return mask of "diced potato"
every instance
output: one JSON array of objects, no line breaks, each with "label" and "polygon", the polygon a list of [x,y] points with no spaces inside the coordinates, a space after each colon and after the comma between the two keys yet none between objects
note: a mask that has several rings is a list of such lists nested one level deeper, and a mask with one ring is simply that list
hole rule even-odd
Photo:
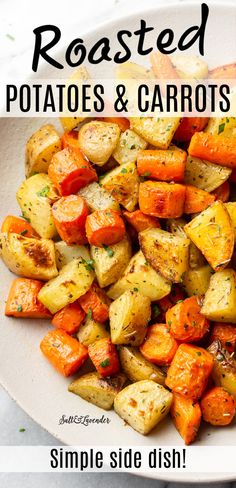
[{"label": "diced potato", "polygon": [[[200,251],[195,245],[193,242],[190,242],[189,251],[189,265],[191,269],[199,268],[200,267],[204,266],[206,262],[204,257]],[[186,237],[186,232],[185,234],[184,228],[187,222],[182,218],[179,218],[175,219],[168,219],[167,222],[167,229],[170,233],[184,237]]]},{"label": "diced potato", "polygon": [[[75,70],[74,70],[67,81],[66,85],[67,87],[70,85],[75,83],[79,88],[81,87],[83,83],[86,83],[91,84],[91,79],[90,75],[87,70],[86,67],[82,66]],[[77,127],[85,118],[84,114],[83,113],[79,114],[76,114],[79,116],[70,116],[69,112],[65,110],[65,111],[60,118],[60,121],[65,132],[66,131],[70,131]],[[65,99],[67,95],[65,91]],[[91,101],[91,107],[92,105],[92,99]]]},{"label": "diced potato", "polygon": [[229,177],[232,171],[231,169],[217,165],[201,159],[190,156],[188,156],[187,159],[185,171],[185,183],[195,186],[208,192],[211,192],[217,188],[226,181]]},{"label": "diced potato", "polygon": [[46,239],[50,239],[56,236],[57,233],[52,214],[51,204],[58,200],[59,196],[52,182],[47,174],[39,173],[25,180],[21,185],[16,195],[17,201],[21,209],[23,216],[30,222],[32,226],[40,236]]},{"label": "diced potato", "polygon": [[188,296],[190,297],[193,295],[204,295],[207,291],[213,271],[209,265],[205,265],[194,269],[190,269],[184,273],[183,285],[185,289]]},{"label": "diced potato", "polygon": [[210,118],[210,119],[207,126],[204,131],[214,135],[218,135],[229,136],[229,137],[236,133],[236,117],[223,117],[221,118]]},{"label": "diced potato", "polygon": [[76,245],[68,246],[64,241],[60,241],[55,243],[56,263],[59,270],[64,266],[74,259],[81,257],[88,262],[91,258],[90,257],[89,251],[87,247],[83,245]]},{"label": "diced potato", "polygon": [[85,400],[105,410],[110,410],[113,405],[115,397],[121,390],[126,380],[125,376],[121,374],[108,378],[103,378],[99,376],[97,372],[93,372],[84,375],[75,380],[69,385],[68,390],[73,393],[79,396]]},{"label": "diced potato", "polygon": [[98,340],[103,338],[110,337],[110,335],[105,325],[97,322],[92,319],[87,318],[84,324],[81,325],[77,334],[78,339],[83,345],[88,346]]},{"label": "diced potato", "polygon": [[166,376],[164,372],[158,367],[150,362],[141,354],[137,348],[128,346],[119,346],[119,353],[120,361],[122,369],[130,381],[135,382],[143,380],[151,380],[159,384],[164,385]]},{"label": "diced potato", "polygon": [[206,293],[201,311],[201,313],[209,319],[213,321],[223,322],[236,323],[236,272],[232,269],[226,269],[216,273],[211,277],[209,287]]},{"label": "diced potato", "polygon": [[136,63],[129,61],[126,62],[118,65],[117,64],[116,73],[116,78],[119,80],[138,80],[136,81],[144,80],[148,79],[151,80],[155,78],[154,74],[152,70],[145,67]]},{"label": "diced potato", "polygon": [[212,268],[217,271],[226,267],[231,259],[234,247],[234,229],[229,214],[221,201],[216,201],[210,206],[196,217],[188,224],[184,228],[187,235],[200,250],[205,257]]},{"label": "diced potato", "polygon": [[139,240],[141,249],[146,259],[156,271],[169,280],[176,283],[183,281],[183,275],[188,267],[190,241],[188,238],[175,235],[158,228],[149,228],[139,234]]},{"label": "diced potato", "polygon": [[120,211],[119,203],[113,198],[111,194],[102,187],[96,182],[94,182],[81,189],[77,194],[83,197],[88,207],[91,212],[98,210],[112,209],[118,211]]},{"label": "diced potato", "polygon": [[97,279],[100,287],[103,288],[117,281],[122,275],[129,262],[132,255],[131,243],[127,235],[123,240],[116,244],[109,246],[110,251],[109,255],[106,249],[98,247],[91,246],[91,256],[94,261],[94,266]]},{"label": "diced potato", "polygon": [[199,80],[207,78],[208,72],[208,65],[203,59],[193,55],[180,54],[171,56],[171,60],[173,64],[176,69],[179,76],[183,79],[194,79]]},{"label": "diced potato", "polygon": [[149,298],[142,295],[138,292],[128,290],[113,302],[111,304],[109,310],[110,325],[111,339],[113,344],[131,344],[135,346],[141,345],[145,337],[148,323],[151,317],[151,303]]},{"label": "diced potato", "polygon": [[18,234],[12,233],[1,233],[1,242],[2,252],[1,256],[7,267],[15,274],[29,278],[43,280],[49,280],[57,275],[58,273],[56,266],[54,243],[50,240],[42,239],[28,238]]},{"label": "diced potato", "polygon": [[129,129],[122,133],[119,140],[114,152],[113,151],[113,156],[120,165],[131,162],[136,163],[137,159],[138,152],[141,150],[146,149],[147,145],[148,145],[146,141],[132,130]]},{"label": "diced potato", "polygon": [[99,166],[103,166],[108,160],[114,151],[119,139],[120,133],[120,129],[118,125],[114,123],[99,121],[92,121],[83,125],[80,130],[78,138],[80,148],[85,155],[90,161]]},{"label": "diced potato", "polygon": [[139,180],[137,169],[135,163],[128,162],[116,168],[109,172],[101,179],[101,183],[102,187],[106,189],[118,203],[122,205],[126,210],[130,211],[134,210],[138,202]]},{"label": "diced potato", "polygon": [[130,261],[122,277],[113,285],[111,287],[108,292],[108,296],[113,299],[117,298],[126,291],[137,289],[143,295],[149,297],[152,302],[160,299],[169,294],[171,290],[171,283],[156,272],[146,260],[141,250],[139,252],[134,255]]},{"label": "diced potato", "polygon": [[130,117],[131,129],[136,132],[150,144],[158,148],[167,150],[172,140],[173,136],[177,129],[180,123],[180,117],[167,118],[151,117],[132,117],[131,119]]},{"label": "diced potato", "polygon": [[228,202],[224,204],[229,214],[232,224],[233,224],[235,240],[236,238],[236,202]]},{"label": "diced potato", "polygon": [[213,355],[214,359],[214,364],[212,374],[213,379],[216,385],[225,388],[229,393],[233,395],[236,401],[236,361],[232,355],[228,353],[229,352],[222,348],[221,341],[217,340],[212,343],[208,349],[209,352]]},{"label": "diced potato", "polygon": [[53,155],[61,149],[61,140],[60,136],[52,124],[48,124],[43,126],[39,129],[31,136],[26,145],[25,173],[27,178],[35,173],[47,173],[49,164],[50,164]]},{"label": "diced potato", "polygon": [[148,434],[168,413],[172,402],[172,394],[162,386],[150,380],[142,380],[130,385],[125,388],[115,397],[114,406],[115,410],[119,416],[129,424],[133,428],[140,433],[144,435]]},{"label": "diced potato", "polygon": [[87,269],[86,264],[82,258],[77,258],[70,262],[61,269],[58,276],[47,283],[42,287],[38,295],[38,299],[49,309],[52,314],[54,314],[61,309],[70,303],[72,303],[87,292],[91,285],[94,279],[94,273]]}]

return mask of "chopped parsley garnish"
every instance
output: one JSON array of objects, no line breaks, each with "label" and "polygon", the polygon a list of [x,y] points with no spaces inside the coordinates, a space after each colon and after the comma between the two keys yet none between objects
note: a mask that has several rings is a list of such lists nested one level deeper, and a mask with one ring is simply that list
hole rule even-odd
[{"label": "chopped parsley garnish", "polygon": [[201,356],[201,352],[199,351],[198,350],[196,354],[199,356]]},{"label": "chopped parsley garnish", "polygon": [[47,197],[50,191],[50,189],[48,185],[46,186],[41,190],[37,192],[37,196],[46,197]]},{"label": "chopped parsley garnish", "polygon": [[25,432],[26,429],[24,428],[19,428],[19,432]]},{"label": "chopped parsley garnish", "polygon": [[136,286],[133,290],[133,291],[138,292],[139,290]]},{"label": "chopped parsley garnish", "polygon": [[22,213],[21,217],[25,220],[30,223],[30,218],[29,218],[26,216],[24,211],[22,211]]},{"label": "chopped parsley garnish", "polygon": [[100,366],[104,368],[110,365],[110,360],[111,359],[107,358],[101,362],[100,365]]},{"label": "chopped parsley garnish", "polygon": [[17,308],[17,312],[22,312],[23,308],[22,309],[22,305],[18,305]]},{"label": "chopped parsley garnish", "polygon": [[28,232],[26,228],[25,230],[21,231],[20,234],[21,235],[23,236],[27,234],[27,233]]},{"label": "chopped parsley garnish", "polygon": [[158,317],[159,316],[161,312],[158,306],[159,305],[154,304],[152,307],[152,310],[154,318]]},{"label": "chopped parsley garnish", "polygon": [[219,125],[218,130],[218,135],[223,132],[225,127],[225,123],[223,123]]},{"label": "chopped parsley garnish", "polygon": [[103,247],[106,251],[109,257],[113,257],[114,253],[114,251],[108,246],[104,244],[103,243]]},{"label": "chopped parsley garnish", "polygon": [[122,168],[121,171],[121,173],[127,173],[127,169],[126,168]]},{"label": "chopped parsley garnish", "polygon": [[90,320],[92,319],[93,312],[91,308],[89,308],[87,315],[87,319]]},{"label": "chopped parsley garnish", "polygon": [[88,271],[93,271],[94,269],[94,260],[92,259],[87,259],[89,260],[84,260],[85,266]]}]

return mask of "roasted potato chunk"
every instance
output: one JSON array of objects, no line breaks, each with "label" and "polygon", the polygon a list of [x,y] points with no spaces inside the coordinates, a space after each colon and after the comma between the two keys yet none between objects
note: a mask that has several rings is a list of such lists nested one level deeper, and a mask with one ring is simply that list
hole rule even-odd
[{"label": "roasted potato chunk", "polygon": [[189,246],[190,242],[188,238],[175,235],[161,229],[154,228],[143,231],[139,235],[139,240],[141,249],[146,259],[155,270],[167,279],[175,283],[181,282],[183,280],[183,276],[188,267],[189,251]]},{"label": "roasted potato chunk", "polygon": [[119,139],[120,133],[120,129],[118,125],[113,123],[97,121],[92,121],[85,124],[80,128],[78,139],[80,148],[85,155],[90,161],[99,166],[103,166],[108,160],[114,151]]},{"label": "roasted potato chunk", "polygon": [[216,273],[211,277],[209,287],[206,292],[201,312],[204,315],[209,319],[213,321],[224,322],[229,322],[236,323],[236,272],[232,269],[226,269]]},{"label": "roasted potato chunk", "polygon": [[213,355],[214,359],[214,364],[212,373],[213,379],[216,385],[225,388],[228,392],[232,394],[236,401],[236,361],[233,356],[227,352],[222,346],[221,342],[218,339],[209,346],[208,351]]},{"label": "roasted potato chunk", "polygon": [[73,393],[79,396],[85,400],[105,410],[109,410],[112,408],[116,395],[121,391],[124,384],[126,380],[125,375],[121,374],[108,378],[103,378],[99,376],[97,372],[93,372],[84,375],[75,380],[69,385],[68,390]]},{"label": "roasted potato chunk", "polygon": [[[67,89],[69,85],[74,84],[74,83],[80,87],[84,83],[88,82],[89,84],[91,83],[91,79],[90,75],[87,70],[86,67],[82,66],[77,69],[73,71],[66,83]],[[83,113],[79,114],[76,115],[78,116],[70,116],[70,113],[67,111],[65,111],[60,118],[60,121],[65,132],[66,131],[70,131],[77,127],[85,118],[84,114]],[[65,98],[67,95],[65,91],[65,93]]]},{"label": "roasted potato chunk", "polygon": [[163,149],[168,149],[174,135],[180,123],[180,117],[167,118],[147,117],[133,117],[130,118],[131,128],[133,130],[143,138],[150,144],[158,148]]},{"label": "roasted potato chunk", "polygon": [[113,299],[117,298],[123,293],[128,290],[132,290],[137,289],[143,295],[149,297],[151,301],[159,300],[170,293],[171,289],[171,283],[156,272],[146,260],[141,250],[132,257],[123,275],[114,285],[112,285],[108,292],[108,296]]},{"label": "roasted potato chunk", "polygon": [[89,265],[90,257],[89,251],[87,247],[83,245],[73,245],[71,246],[67,245],[64,241],[60,241],[55,243],[56,263],[59,270],[64,266],[74,259],[81,257],[82,258],[86,261],[88,261],[88,265]]},{"label": "roasted potato chunk", "polygon": [[230,137],[231,136],[235,134],[236,134],[236,117],[224,117],[220,118],[210,118],[210,119],[206,128],[205,131],[214,135],[226,135]]},{"label": "roasted potato chunk", "polygon": [[102,187],[106,189],[118,203],[122,205],[126,210],[130,211],[130,212],[134,210],[138,202],[139,180],[136,166],[133,162],[129,162],[116,168],[109,172],[101,179],[101,183]]},{"label": "roasted potato chunk", "polygon": [[201,251],[212,268],[217,271],[226,267],[231,259],[234,247],[234,229],[228,212],[221,201],[216,201],[204,211],[202,212],[183,228],[187,235]]},{"label": "roasted potato chunk", "polygon": [[81,325],[77,334],[77,339],[78,337],[79,342],[88,347],[88,346],[96,341],[101,339],[103,338],[110,337],[110,335],[105,325],[97,322],[92,319],[88,318],[87,318],[84,324]]},{"label": "roasted potato chunk", "polygon": [[[189,249],[189,267],[192,269],[198,268],[203,266],[207,263],[204,257],[200,251],[195,245],[193,242],[190,242]],[[183,218],[179,218],[177,219],[168,219],[167,222],[167,230],[171,233],[177,235],[181,237],[186,237],[186,232],[185,234],[184,228],[187,223]]]},{"label": "roasted potato chunk", "polygon": [[195,186],[203,190],[210,192],[216,189],[228,179],[232,171],[231,169],[194,157],[188,155],[185,170],[185,183]]},{"label": "roasted potato chunk", "polygon": [[43,126],[39,129],[31,136],[26,145],[25,173],[27,178],[35,173],[47,173],[48,167],[51,161],[53,155],[57,152],[61,150],[61,140],[60,136],[52,124],[48,124]]},{"label": "roasted potato chunk", "polygon": [[149,79],[151,80],[154,78],[154,74],[152,70],[153,69],[148,69],[145,67],[139,64],[129,61],[126,62],[118,65],[117,64],[116,73],[116,78],[120,80],[137,80],[137,81]]},{"label": "roasted potato chunk", "polygon": [[133,131],[129,129],[121,134],[120,138],[113,154],[114,159],[121,165],[127,163],[136,163],[137,157],[139,151],[146,148],[148,144],[145,140]]},{"label": "roasted potato chunk", "polygon": [[123,419],[133,428],[140,433],[144,435],[148,434],[168,413],[172,402],[172,394],[167,389],[151,380],[142,380],[126,387],[115,397],[114,406],[115,410],[119,416]]},{"label": "roasted potato chunk", "polygon": [[184,55],[178,54],[180,55],[175,55],[171,56],[171,60],[180,78],[185,79],[191,79],[200,80],[206,78],[208,74],[208,66],[206,62],[201,58],[197,56],[189,55],[184,54]]},{"label": "roasted potato chunk", "polygon": [[224,204],[229,214],[232,224],[233,224],[235,240],[236,238],[236,202],[228,202]]},{"label": "roasted potato chunk", "polygon": [[118,211],[120,210],[119,203],[113,198],[111,194],[102,187],[96,182],[94,182],[81,189],[78,193],[85,201],[90,211],[93,212],[97,210],[103,210],[110,209]]},{"label": "roasted potato chunk", "polygon": [[1,236],[2,258],[9,270],[18,275],[28,278],[33,278],[45,281],[49,280],[58,275],[56,265],[54,244],[51,240],[28,238],[19,234],[11,233],[2,233]]},{"label": "roasted potato chunk", "polygon": [[194,295],[203,295],[207,292],[213,271],[209,265],[205,265],[198,268],[193,269],[189,269],[189,270],[185,272],[183,280],[183,285],[188,296],[190,297]]},{"label": "roasted potato chunk", "polygon": [[125,346],[119,346],[119,353],[120,361],[122,369],[130,381],[135,382],[143,380],[151,380],[159,384],[164,385],[166,376],[164,372],[158,367],[147,360],[135,347]]}]

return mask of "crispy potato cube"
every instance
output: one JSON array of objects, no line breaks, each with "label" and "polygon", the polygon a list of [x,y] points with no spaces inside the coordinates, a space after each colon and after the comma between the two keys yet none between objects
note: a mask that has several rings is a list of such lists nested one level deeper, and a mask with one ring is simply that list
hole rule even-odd
[{"label": "crispy potato cube", "polygon": [[205,265],[198,268],[190,269],[185,272],[183,280],[183,285],[188,296],[190,297],[194,295],[203,295],[207,292],[213,271],[209,265]]},{"label": "crispy potato cube", "polygon": [[64,266],[74,259],[81,257],[86,261],[90,261],[90,256],[89,251],[87,247],[83,245],[74,245],[70,246],[66,244],[67,243],[63,241],[59,241],[55,243],[55,245],[56,263],[59,270]]},{"label": "crispy potato cube", "polygon": [[120,138],[113,154],[114,159],[121,165],[127,163],[136,163],[137,159],[137,155],[139,151],[146,148],[148,144],[145,140],[133,131],[129,129],[122,133],[121,132]]},{"label": "crispy potato cube", "polygon": [[[87,70],[85,66],[80,66],[79,68],[73,71],[66,83],[67,88],[72,84],[76,84],[81,88],[82,84],[87,82],[89,84],[91,83],[91,79],[90,75]],[[71,116],[69,112],[65,111],[60,118],[60,121],[65,132],[66,131],[70,131],[77,127],[85,118],[84,114],[83,113],[79,114],[76,115],[78,116]],[[65,98],[67,96],[65,91]],[[92,99],[91,101],[91,107],[92,105]]]},{"label": "crispy potato cube", "polygon": [[122,205],[127,210],[131,212],[134,210],[138,202],[139,183],[139,179],[136,166],[133,162],[128,162],[116,168],[109,172],[101,179],[101,183],[102,187],[106,189],[118,203]]},{"label": "crispy potato cube", "polygon": [[119,203],[115,200],[109,192],[102,187],[96,182],[94,182],[81,189],[78,193],[85,201],[90,211],[93,212],[97,210],[105,210],[109,208],[113,210],[120,211]]},{"label": "crispy potato cube", "polygon": [[208,72],[208,66],[206,62],[201,58],[197,56],[191,55],[181,54],[171,56],[171,60],[180,78],[185,79],[192,79],[199,80],[207,78]]},{"label": "crispy potato cube", "polygon": [[79,146],[82,151],[89,160],[90,161],[99,166],[103,166],[108,160],[112,154],[118,142],[120,134],[120,129],[118,125],[114,123],[98,121],[92,121],[83,125],[80,130],[78,138]]},{"label": "crispy potato cube", "polygon": [[167,118],[147,117],[133,117],[130,118],[131,128],[133,130],[143,138],[150,144],[158,148],[163,149],[168,149],[174,135],[180,123],[180,117]]},{"label": "crispy potato cube", "polygon": [[232,269],[226,269],[216,273],[211,277],[209,287],[206,292],[201,312],[204,315],[209,319],[214,321],[225,322],[229,322],[236,323],[236,272]]},{"label": "crispy potato cube", "polygon": [[219,340],[215,340],[209,347],[208,350],[214,359],[214,364],[212,374],[213,379],[216,385],[225,388],[228,392],[232,394],[236,401],[236,361],[232,355],[227,351],[223,348],[221,343]]},{"label": "crispy potato cube", "polygon": [[61,150],[61,140],[60,136],[52,124],[48,124],[43,126],[39,129],[31,136],[26,145],[25,173],[27,178],[35,173],[47,173],[48,167],[51,161],[53,155],[57,152]]},{"label": "crispy potato cube", "polygon": [[154,364],[150,362],[141,354],[137,348],[128,346],[119,346],[119,356],[122,369],[128,378],[131,382],[135,382],[143,380],[150,380],[154,381],[159,384],[164,385],[166,376],[164,372],[160,368]]},{"label": "crispy potato cube", "polygon": [[228,202],[224,204],[228,212],[233,225],[234,231],[234,235],[236,240],[236,202]]},{"label": "crispy potato cube", "polygon": [[228,179],[232,171],[231,169],[194,157],[188,155],[185,170],[185,183],[195,186],[203,190],[210,192],[216,189]]},{"label": "crispy potato cube", "polygon": [[[198,268],[203,266],[207,263],[204,257],[200,251],[195,245],[193,242],[190,242],[189,251],[189,267],[192,269]],[[169,232],[173,234],[178,235],[181,237],[186,237],[186,232],[185,234],[184,228],[187,223],[183,218],[178,218],[176,219],[168,219],[166,228]]]},{"label": "crispy potato cube", "polygon": [[214,118],[210,118],[210,119],[206,128],[205,127],[205,132],[207,132],[214,135],[226,135],[230,137],[231,136],[236,134],[236,117],[226,117],[218,118],[212,117]]},{"label": "crispy potato cube", "polygon": [[68,390],[73,393],[79,396],[85,400],[105,410],[110,410],[112,407],[116,396],[122,389],[125,383],[126,379],[125,375],[121,374],[116,375],[111,377],[105,378],[100,377],[97,372],[93,372],[84,375],[75,380],[69,385]]},{"label": "crispy potato cube", "polygon": [[97,322],[92,319],[87,318],[84,324],[81,325],[77,334],[77,339],[78,337],[79,342],[88,347],[91,344],[100,339],[110,337],[110,335],[105,325]]}]

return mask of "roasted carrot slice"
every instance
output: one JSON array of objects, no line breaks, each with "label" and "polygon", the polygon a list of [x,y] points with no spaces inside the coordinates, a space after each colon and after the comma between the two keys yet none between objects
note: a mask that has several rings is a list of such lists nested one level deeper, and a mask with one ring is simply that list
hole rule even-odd
[{"label": "roasted carrot slice", "polygon": [[91,313],[94,320],[100,323],[103,323],[107,321],[109,317],[109,306],[111,302],[105,292],[100,288],[95,281],[90,288],[87,293],[79,298],[79,302],[82,308],[86,314]]},{"label": "roasted carrot slice", "polygon": [[214,387],[205,393],[201,401],[201,406],[203,418],[204,420],[212,425],[217,426],[222,426],[229,425],[232,421],[235,415],[235,400],[233,396],[229,393],[222,387]]},{"label": "roasted carrot slice", "polygon": [[70,335],[74,334],[77,332],[85,317],[85,314],[78,302],[77,301],[66,306],[59,311],[55,314],[52,320],[52,324],[56,327],[65,331]]},{"label": "roasted carrot slice", "polygon": [[162,182],[147,181],[140,184],[139,191],[139,204],[141,211],[145,214],[161,218],[177,218],[182,216],[184,209],[184,205],[186,189],[184,185],[177,184],[173,184]]},{"label": "roasted carrot slice", "polygon": [[86,224],[86,232],[87,238],[90,244],[99,247],[112,245],[117,243],[123,239],[125,234],[125,226],[123,220],[120,215],[117,211],[110,209],[105,210],[99,210],[94,212],[87,217]]},{"label": "roasted carrot slice", "polygon": [[236,63],[232,63],[230,64],[225,65],[218,67],[217,67],[209,71],[209,78],[212,79],[226,80],[231,79],[236,79]]},{"label": "roasted carrot slice", "polygon": [[165,297],[164,297],[158,301],[158,305],[165,317],[167,310],[168,310],[173,307],[176,303],[185,299],[185,296],[182,289],[178,285],[174,285],[170,294]]},{"label": "roasted carrot slice", "polygon": [[217,322],[215,322],[212,327],[211,332],[210,343],[218,339],[221,343],[223,348],[227,350],[229,353],[233,353],[235,351],[236,343],[236,326],[233,324]]},{"label": "roasted carrot slice", "polygon": [[66,196],[77,192],[81,188],[92,182],[97,181],[98,177],[94,168],[90,164],[88,160],[84,157],[80,149],[71,149],[71,147],[67,147],[61,151],[57,152],[52,159],[48,169],[48,174],[61,195]]},{"label": "roasted carrot slice", "polygon": [[77,149],[79,148],[78,141],[78,132],[74,130],[68,132],[64,132],[64,133],[61,139],[62,147],[62,149],[69,148],[78,150]]},{"label": "roasted carrot slice", "polygon": [[180,77],[177,72],[169,56],[164,54],[159,51],[157,52],[152,52],[150,56],[150,59],[153,71],[156,77],[156,78],[165,80],[180,80]]},{"label": "roasted carrot slice", "polygon": [[236,138],[219,135],[213,135],[209,133],[199,132],[194,134],[191,140],[189,147],[189,155],[200,158],[219,165],[231,168],[236,168]]},{"label": "roasted carrot slice", "polygon": [[65,197],[60,198],[57,202],[55,202],[52,208],[52,212],[56,228],[62,240],[63,240],[69,245],[77,244],[80,245],[85,244],[87,241],[85,230],[85,225],[88,214],[88,209],[86,204],[83,198],[77,195],[70,195]]},{"label": "roasted carrot slice", "polygon": [[202,348],[188,344],[181,344],[178,348],[176,353],[170,366],[167,373],[166,384],[171,390],[195,401],[197,401],[202,395],[205,389],[213,367],[214,358],[209,352]]},{"label": "roasted carrot slice", "polygon": [[208,122],[209,118],[203,117],[184,117],[181,122],[177,130],[174,135],[174,140],[181,142],[189,142],[194,133],[197,132],[203,131],[206,126]]},{"label": "roasted carrot slice", "polygon": [[148,228],[160,228],[160,224],[157,218],[146,215],[140,210],[137,210],[132,212],[124,211],[123,214],[126,219],[134,228],[137,232],[140,232]]},{"label": "roasted carrot slice", "polygon": [[98,373],[103,377],[110,376],[118,373],[120,369],[118,354],[115,346],[109,338],[104,338],[95,342],[88,347],[89,356],[93,363]]},{"label": "roasted carrot slice", "polygon": [[174,149],[162,150],[143,150],[139,151],[137,158],[137,169],[140,176],[147,176],[151,178],[163,181],[177,181],[175,182],[183,181],[184,177],[185,166],[186,160],[187,155],[185,151],[178,149]]},{"label": "roasted carrot slice", "polygon": [[6,304],[5,311],[5,315],[23,318],[37,318],[46,319],[51,318],[51,314],[47,308],[39,301],[37,297],[40,290],[44,284],[43,282],[37,280],[24,278],[17,278],[13,280]]},{"label": "roasted carrot slice", "polygon": [[167,324],[170,328],[170,332],[176,340],[186,342],[191,342],[198,341],[203,338],[206,333],[208,332],[210,324],[208,320],[200,313],[201,307],[200,299],[196,296],[192,296],[176,304],[166,312],[166,320]]},{"label": "roasted carrot slice", "polygon": [[61,329],[56,329],[48,332],[41,342],[40,346],[41,350],[45,356],[54,367],[63,375],[67,377],[76,373],[83,364],[88,357],[88,353],[87,348],[74,338]]},{"label": "roasted carrot slice", "polygon": [[201,418],[201,411],[199,403],[195,403],[190,399],[184,397],[178,393],[174,393],[170,411],[174,423],[176,428],[183,439],[186,445],[191,444],[195,439],[197,435],[198,430],[200,426]]},{"label": "roasted carrot slice", "polygon": [[146,338],[144,342],[140,347],[140,351],[146,359],[155,364],[161,366],[170,364],[177,350],[178,346],[177,342],[174,338],[169,332],[166,324],[161,324],[157,324],[151,325],[148,329]]},{"label": "roasted carrot slice", "polygon": [[224,183],[217,188],[212,192],[212,195],[214,195],[215,199],[218,200],[222,201],[224,203],[228,201],[229,200],[230,192],[230,186],[228,181],[225,181]]},{"label": "roasted carrot slice", "polygon": [[29,223],[25,220],[18,217],[13,216],[9,215],[4,220],[2,224],[1,231],[1,232],[12,233],[20,234],[26,237],[33,238],[39,238],[39,236]]},{"label": "roasted carrot slice", "polygon": [[215,201],[215,195],[208,193],[208,192],[194,186],[190,185],[186,185],[186,191],[184,207],[184,213],[189,214],[191,214],[201,212],[206,209],[209,205]]}]

